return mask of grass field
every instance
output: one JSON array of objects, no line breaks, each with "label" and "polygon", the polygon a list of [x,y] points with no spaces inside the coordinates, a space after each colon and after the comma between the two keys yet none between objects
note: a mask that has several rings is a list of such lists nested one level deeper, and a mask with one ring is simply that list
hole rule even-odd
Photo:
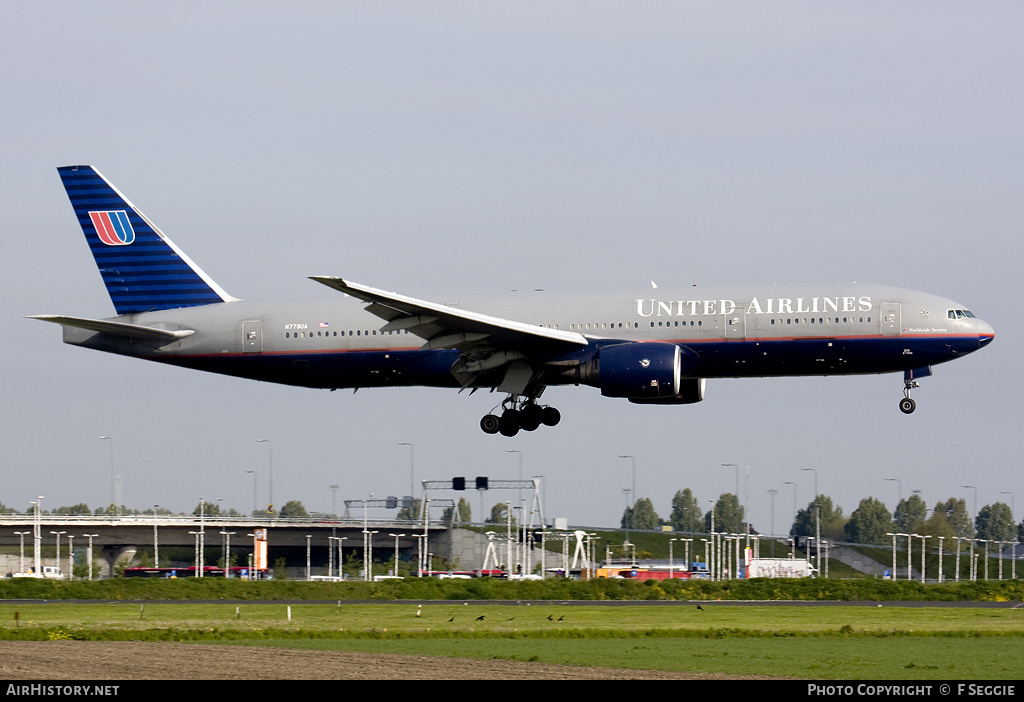
[{"label": "grass field", "polygon": [[647,639],[491,639],[359,640],[247,642],[251,644],[476,658],[497,658],[524,661],[634,669],[837,680],[1019,680],[1024,641],[1016,637],[1011,643],[995,637],[975,638],[882,638],[850,637],[744,638],[732,637],[723,639],[669,638]]},{"label": "grass field", "polygon": [[379,604],[223,604],[129,603],[83,604],[59,603],[0,604],[0,639],[41,638],[176,640],[522,660],[578,665],[828,679],[1018,679],[1024,654],[1024,609],[1005,608],[868,606],[743,606],[703,602],[700,610],[693,604],[605,606],[555,603],[511,604],[448,603],[419,605],[414,602]]}]

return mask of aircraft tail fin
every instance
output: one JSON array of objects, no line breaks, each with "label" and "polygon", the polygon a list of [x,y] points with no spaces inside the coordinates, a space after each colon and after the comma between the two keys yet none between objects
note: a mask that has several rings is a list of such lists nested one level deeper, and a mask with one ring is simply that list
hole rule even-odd
[{"label": "aircraft tail fin", "polygon": [[156,310],[197,306],[234,300],[179,249],[104,177],[90,165],[59,167],[58,171],[117,313],[121,315]]}]

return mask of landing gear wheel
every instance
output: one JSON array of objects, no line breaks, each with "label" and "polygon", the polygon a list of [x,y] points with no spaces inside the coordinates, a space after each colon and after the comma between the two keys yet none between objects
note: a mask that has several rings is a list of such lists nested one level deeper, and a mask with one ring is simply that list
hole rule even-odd
[{"label": "landing gear wheel", "polygon": [[540,427],[542,420],[542,409],[534,404],[528,404],[520,413],[520,425],[523,430],[528,431],[533,431]]},{"label": "landing gear wheel", "polygon": [[480,421],[480,426],[483,431],[488,434],[495,434],[499,432],[500,428],[500,419],[497,415],[489,414],[483,417]]},{"label": "landing gear wheel", "polygon": [[541,422],[547,426],[554,426],[558,424],[561,417],[560,413],[556,408],[548,406],[543,408],[541,412]]},{"label": "landing gear wheel", "polygon": [[908,397],[901,400],[899,404],[900,410],[905,414],[909,414],[913,413],[916,408],[916,404],[914,400]]},{"label": "landing gear wheel", "polygon": [[507,409],[501,414],[499,431],[504,436],[511,437],[516,435],[519,431],[521,427],[521,414],[518,410],[512,409]]}]

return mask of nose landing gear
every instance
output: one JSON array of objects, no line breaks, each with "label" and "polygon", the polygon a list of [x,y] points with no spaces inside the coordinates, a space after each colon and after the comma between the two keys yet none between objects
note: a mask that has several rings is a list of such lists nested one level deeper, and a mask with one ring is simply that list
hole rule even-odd
[{"label": "nose landing gear", "polygon": [[515,436],[520,430],[535,431],[540,425],[555,426],[560,420],[560,412],[554,407],[537,405],[534,399],[526,399],[519,402],[516,396],[511,396],[502,403],[503,409],[500,415],[492,414],[485,415],[480,422],[481,429],[486,433],[491,434],[499,433],[509,437]]},{"label": "nose landing gear", "polygon": [[905,414],[910,414],[914,412],[916,408],[916,403],[910,396],[912,389],[919,387],[919,383],[915,380],[915,376],[919,377],[923,377],[930,374],[930,369],[925,368],[923,369],[909,370],[905,371],[904,378],[904,398],[900,401],[899,406],[900,410]]}]

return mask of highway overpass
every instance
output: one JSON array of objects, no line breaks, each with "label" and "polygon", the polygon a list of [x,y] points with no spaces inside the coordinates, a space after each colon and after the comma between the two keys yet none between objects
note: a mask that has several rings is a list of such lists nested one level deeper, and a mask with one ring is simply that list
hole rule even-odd
[{"label": "highway overpass", "polygon": [[[104,561],[108,575],[117,562],[141,549],[186,547],[194,549],[200,538],[205,545],[206,561],[208,565],[220,558],[226,542],[237,556],[252,552],[256,530],[265,530],[272,565],[276,557],[287,557],[290,566],[299,558],[304,566],[307,542],[315,563],[328,562],[328,548],[340,546],[346,554],[354,549],[361,557],[364,547],[364,533],[371,541],[370,548],[391,555],[394,551],[397,533],[399,551],[404,554],[417,554],[419,549],[418,538],[427,535],[426,552],[440,553],[442,536],[448,532],[443,523],[387,519],[342,519],[338,520],[306,519],[132,515],[77,515],[73,516],[20,514],[16,515],[0,515],[0,546],[8,555],[0,576],[19,568],[22,550],[27,566],[32,566],[36,534],[45,552],[47,564],[52,564],[59,543],[63,570],[67,570],[69,543],[77,553],[87,547],[91,535],[95,561]],[[168,550],[161,553],[161,561],[165,561]]]}]

